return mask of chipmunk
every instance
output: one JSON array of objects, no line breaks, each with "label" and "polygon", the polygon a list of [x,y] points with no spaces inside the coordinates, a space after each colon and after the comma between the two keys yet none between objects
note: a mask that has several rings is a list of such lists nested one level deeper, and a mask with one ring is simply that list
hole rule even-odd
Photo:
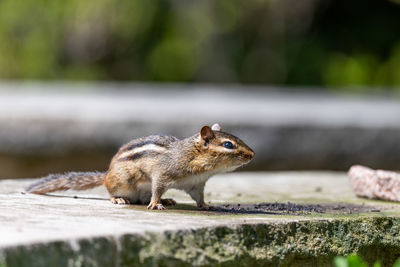
[{"label": "chipmunk", "polygon": [[202,210],[209,208],[204,201],[204,188],[207,181],[212,175],[233,170],[249,162],[254,156],[254,152],[240,139],[230,134],[223,132],[218,124],[214,124],[211,128],[203,125],[199,133],[182,140],[172,136],[154,135],[133,140],[122,146],[112,159],[108,171],[103,173],[97,172],[72,172],[64,174],[51,174],[25,188],[27,192],[38,194],[70,189],[83,190],[99,186],[104,184],[110,195],[111,202],[115,204],[148,204],[147,208],[162,210],[168,205],[173,205],[177,203],[172,199],[161,199],[163,193],[170,188],[185,190]]}]

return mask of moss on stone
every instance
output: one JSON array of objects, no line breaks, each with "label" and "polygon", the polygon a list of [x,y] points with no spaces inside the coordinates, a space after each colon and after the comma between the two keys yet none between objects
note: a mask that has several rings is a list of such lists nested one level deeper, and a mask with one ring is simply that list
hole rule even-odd
[{"label": "moss on stone", "polygon": [[[121,240],[122,249],[121,266],[128,266],[132,263],[144,264],[148,266],[181,266],[190,265],[207,266],[211,265],[234,266],[254,265],[271,266],[277,265],[284,266],[331,266],[335,256],[359,253],[369,264],[379,259],[385,266],[394,263],[395,259],[400,256],[400,239],[398,235],[400,228],[400,220],[396,218],[377,218],[372,218],[308,221],[272,224],[262,224],[244,225],[233,227],[219,227],[186,231],[168,232],[162,235],[152,235],[138,239],[131,235],[124,236]],[[148,240],[144,245],[143,240]]]},{"label": "moss on stone", "polygon": [[93,238],[89,239],[83,239],[76,242],[72,241],[60,241],[43,244],[27,245],[4,249],[5,261],[7,267],[16,266],[28,266],[32,267],[57,266],[111,266],[116,262],[116,248],[115,243],[112,239],[104,238]]}]

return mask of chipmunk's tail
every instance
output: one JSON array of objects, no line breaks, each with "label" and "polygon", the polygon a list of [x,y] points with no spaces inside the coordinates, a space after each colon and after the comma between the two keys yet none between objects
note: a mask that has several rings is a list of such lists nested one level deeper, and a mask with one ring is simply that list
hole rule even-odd
[{"label": "chipmunk's tail", "polygon": [[56,191],[64,191],[70,189],[79,190],[83,190],[95,187],[102,185],[105,179],[106,173],[94,172],[71,172],[63,174],[51,174],[45,177],[30,185],[25,190],[30,193],[43,194]]}]

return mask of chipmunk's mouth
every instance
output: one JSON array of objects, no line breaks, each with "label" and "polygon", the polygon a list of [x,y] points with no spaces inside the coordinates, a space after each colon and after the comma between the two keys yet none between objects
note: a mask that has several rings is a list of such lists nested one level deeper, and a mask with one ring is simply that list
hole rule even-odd
[{"label": "chipmunk's mouth", "polygon": [[247,159],[245,160],[241,160],[240,163],[239,162],[236,166],[235,164],[236,168],[241,167],[247,164],[251,161],[251,159]]}]

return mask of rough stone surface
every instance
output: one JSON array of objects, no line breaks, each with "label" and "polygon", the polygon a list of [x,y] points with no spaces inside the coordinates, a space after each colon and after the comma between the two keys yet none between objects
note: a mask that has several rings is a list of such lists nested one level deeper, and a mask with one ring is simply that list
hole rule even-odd
[{"label": "rough stone surface", "polygon": [[388,267],[400,254],[400,205],[396,203],[358,199],[353,193],[346,173],[308,172],[273,172],[269,173],[236,173],[217,176],[209,181],[206,188],[206,200],[215,206],[222,207],[239,203],[244,207],[256,203],[271,203],[266,211],[288,206],[299,210],[312,204],[321,205],[361,206],[365,208],[350,213],[309,211],[303,213],[283,212],[278,213],[260,212],[199,211],[187,195],[180,191],[172,190],[167,193],[167,197],[173,197],[179,204],[164,211],[147,211],[144,206],[120,206],[109,203],[104,187],[82,192],[63,192],[49,196],[22,194],[23,188],[32,180],[3,180],[0,184],[0,265],[9,266],[137,266],[232,266],[331,266],[334,256],[358,253],[370,263],[379,259]]},{"label": "rough stone surface", "polygon": [[350,178],[351,184],[356,195],[362,197],[373,199],[377,199],[400,202],[400,174],[392,171],[378,170],[373,170],[367,167],[356,165],[352,166],[348,173]]},{"label": "rough stone surface", "polygon": [[136,84],[113,84],[105,83],[95,84],[23,83],[0,83],[0,178],[26,177],[45,175],[50,172],[105,170],[112,156],[122,144],[133,138],[159,133],[175,135],[180,138],[195,134],[203,124],[219,122],[223,129],[239,136],[255,150],[257,157],[245,168],[262,170],[281,169],[326,169],[346,170],[352,165],[358,163],[377,168],[398,169],[400,160],[400,126],[398,122],[400,103],[395,97],[368,97],[337,95],[327,92],[321,94],[311,90],[291,91],[287,89],[233,86]]}]

